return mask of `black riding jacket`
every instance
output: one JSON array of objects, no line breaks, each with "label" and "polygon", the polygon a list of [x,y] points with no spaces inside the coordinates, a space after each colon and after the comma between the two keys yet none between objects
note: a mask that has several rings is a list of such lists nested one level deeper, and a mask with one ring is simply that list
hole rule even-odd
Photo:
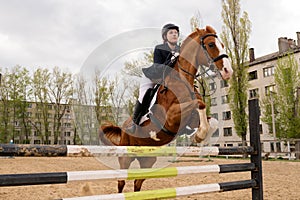
[{"label": "black riding jacket", "polygon": [[146,77],[147,77],[152,80],[155,79],[159,79],[163,78],[163,74],[165,76],[168,72],[169,71],[167,66],[171,67],[172,69],[174,66],[175,62],[171,62],[171,58],[173,54],[180,51],[180,47],[178,46],[175,47],[175,50],[171,50],[168,44],[166,43],[158,45],[157,45],[154,50],[154,64],[147,68],[143,68],[142,70]]}]

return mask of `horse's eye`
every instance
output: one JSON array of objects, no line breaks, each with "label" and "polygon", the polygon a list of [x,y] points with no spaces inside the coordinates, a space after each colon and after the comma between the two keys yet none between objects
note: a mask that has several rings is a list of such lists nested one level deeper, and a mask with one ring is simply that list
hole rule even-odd
[{"label": "horse's eye", "polygon": [[215,47],[215,44],[214,43],[210,43],[207,45],[211,48]]}]

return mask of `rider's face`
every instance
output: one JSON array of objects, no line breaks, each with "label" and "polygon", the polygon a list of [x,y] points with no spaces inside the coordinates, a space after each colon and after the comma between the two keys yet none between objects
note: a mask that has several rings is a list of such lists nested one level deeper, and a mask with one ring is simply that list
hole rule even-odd
[{"label": "rider's face", "polygon": [[173,43],[177,43],[178,41],[178,33],[176,29],[172,29],[168,31],[166,35],[167,39],[168,42]]}]

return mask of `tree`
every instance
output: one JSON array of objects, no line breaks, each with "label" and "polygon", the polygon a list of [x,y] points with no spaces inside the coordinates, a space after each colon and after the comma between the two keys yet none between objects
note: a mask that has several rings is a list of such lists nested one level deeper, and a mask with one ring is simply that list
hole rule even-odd
[{"label": "tree", "polygon": [[143,76],[142,69],[144,67],[149,67],[153,62],[153,57],[154,53],[152,49],[150,52],[146,53],[143,54],[145,55],[141,58],[134,59],[130,61],[126,61],[124,64],[125,66],[123,72],[128,75],[130,76],[137,77],[141,77]]},{"label": "tree", "polygon": [[1,83],[0,92],[1,101],[0,108],[0,142],[4,143],[8,143],[12,135],[9,134],[12,132],[12,127],[10,115],[11,106],[9,94],[9,89],[10,91],[9,84],[9,80],[8,75],[9,77],[9,70],[8,72],[7,68],[5,72],[2,71]]},{"label": "tree", "polygon": [[[209,79],[212,79],[214,81],[207,73],[207,72],[206,68],[202,66],[198,66],[198,73],[202,75],[199,77],[197,77],[197,81],[195,81],[195,85],[198,89],[200,94],[202,95],[204,103],[206,104],[206,110],[207,116],[209,116],[211,115],[210,111],[211,107],[210,106],[211,100],[210,93],[209,89],[208,84]],[[201,27],[202,21],[202,20],[199,10],[190,20],[191,30],[192,32]]]},{"label": "tree", "polygon": [[[21,139],[25,132],[26,137],[30,132],[26,122],[28,118],[26,110],[28,105],[26,100],[28,95],[29,95],[30,91],[28,86],[30,82],[29,73],[26,69],[20,66],[15,66],[9,72],[8,68],[4,73],[2,77],[0,91],[1,100],[0,107],[1,116],[0,121],[0,133],[1,137],[0,140],[3,142],[9,142],[10,139],[15,139],[16,135],[20,136]],[[27,136],[25,144],[29,142]]]},{"label": "tree", "polygon": [[[137,77],[141,77],[143,76],[142,69],[143,67],[147,67],[151,66],[153,62],[153,58],[154,54],[153,50],[148,51],[150,52],[144,53],[144,54],[142,58],[140,58],[134,59],[130,61],[126,61],[124,64],[125,66],[123,72],[125,74],[124,79],[126,78],[127,80],[126,82],[131,84],[127,84],[127,91],[129,96],[126,100],[125,106],[127,106],[127,109],[130,115],[132,115],[134,108],[136,102],[139,96],[139,84],[136,80]],[[125,76],[128,75],[127,77]]]},{"label": "tree", "polygon": [[29,75],[29,71],[25,68],[20,66],[16,66],[11,69],[11,73],[8,75],[9,81],[9,86],[10,90],[9,94],[10,98],[10,103],[12,107],[10,110],[11,117],[11,121],[13,124],[12,134],[13,134],[12,138],[14,141],[15,135],[19,135],[21,139],[25,134],[25,143],[28,143],[28,137],[31,132],[30,131],[30,127],[27,122],[29,117],[26,112],[28,107],[27,97],[30,95],[31,91],[29,86],[31,81]]},{"label": "tree", "polygon": [[202,23],[203,24],[201,15],[199,11],[196,12],[196,13],[190,20],[191,31],[195,31],[197,27],[198,28],[201,27]]},{"label": "tree", "polygon": [[120,76],[116,75],[114,79],[114,80],[109,81],[109,98],[113,108],[113,113],[114,113],[112,117],[115,124],[119,124],[118,125],[124,121],[120,121],[121,118],[123,113],[122,110],[125,106],[126,100],[125,95],[129,84],[130,83],[123,79],[118,78],[122,76]]},{"label": "tree", "polygon": [[[273,104],[275,112],[274,116],[275,118],[275,123],[276,137],[285,139],[292,138],[300,138],[300,127],[299,104],[299,98],[300,74],[298,69],[298,65],[295,58],[293,54],[288,54],[278,59],[277,64],[275,71],[274,77],[275,85],[276,90],[266,96],[263,100],[262,106],[263,110],[263,116],[262,120],[267,123],[269,127],[272,127],[272,123],[271,104]],[[273,132],[272,128],[268,128]]]},{"label": "tree", "polygon": [[91,86],[87,82],[83,76],[78,75],[74,77],[74,96],[72,101],[72,105],[74,117],[74,125],[75,129],[74,134],[74,144],[82,144],[97,145],[99,144],[98,135],[98,123],[96,115],[94,106],[95,104],[93,96],[94,95]]},{"label": "tree", "polygon": [[243,14],[241,17],[240,10],[240,0],[222,0],[222,16],[224,24],[222,30],[221,38],[227,48],[227,53],[231,59],[233,70],[234,70],[233,75],[229,82],[230,86],[229,91],[230,106],[232,113],[235,128],[237,135],[241,136],[243,145],[246,145],[246,141],[247,125],[248,127],[246,110],[247,106],[247,92],[248,84],[246,60],[248,56],[248,46],[249,38],[251,30],[251,23],[248,17],[247,12],[243,12]]},{"label": "tree", "polygon": [[33,97],[33,101],[35,102],[34,113],[34,117],[32,122],[31,120],[31,124],[34,129],[36,133],[35,135],[38,135],[41,139],[41,143],[44,144],[49,144],[50,142],[50,138],[49,138],[51,134],[50,125],[50,121],[52,120],[51,116],[49,112],[52,108],[49,97],[50,96],[49,85],[51,74],[48,69],[44,69],[38,68],[38,69],[34,71],[32,83]]},{"label": "tree", "polygon": [[109,89],[110,88],[108,79],[105,77],[101,77],[100,72],[96,72],[95,78],[94,81],[95,81],[94,88],[94,95],[95,109],[97,120],[100,126],[103,122],[107,121],[111,121],[111,117],[110,114],[112,113],[112,109],[110,104],[109,103],[109,98],[110,94]]},{"label": "tree", "polygon": [[68,124],[70,123],[67,118],[63,123],[62,119],[66,112],[69,112],[70,106],[69,104],[72,99],[73,95],[73,81],[72,74],[68,72],[65,72],[61,71],[58,67],[54,67],[56,68],[53,68],[51,76],[49,80],[49,98],[54,107],[53,126],[54,140],[54,144],[58,144],[58,140],[59,134],[61,134],[63,128],[70,125]]}]

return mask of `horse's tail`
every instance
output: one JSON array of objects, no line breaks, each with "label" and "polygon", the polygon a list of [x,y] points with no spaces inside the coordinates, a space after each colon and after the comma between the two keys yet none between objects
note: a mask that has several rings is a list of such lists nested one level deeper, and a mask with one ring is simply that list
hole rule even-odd
[{"label": "horse's tail", "polygon": [[120,127],[116,126],[111,123],[107,123],[109,124],[102,125],[99,130],[99,137],[102,142],[106,145],[114,145],[118,146],[120,142],[121,136],[122,131]]}]

